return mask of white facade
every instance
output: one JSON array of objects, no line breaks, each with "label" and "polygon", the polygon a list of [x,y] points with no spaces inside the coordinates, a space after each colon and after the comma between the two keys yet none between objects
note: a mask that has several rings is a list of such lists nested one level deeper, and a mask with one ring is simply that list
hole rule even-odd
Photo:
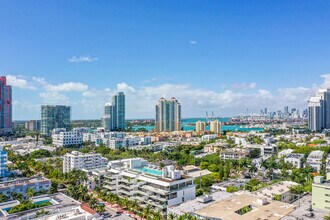
[{"label": "white facade", "polygon": [[317,171],[318,173],[321,170],[322,160],[324,152],[325,151],[316,150],[318,151],[313,151],[308,155],[307,160],[307,164]]},{"label": "white facade", "polygon": [[28,189],[30,188],[35,190],[36,192],[45,191],[46,193],[49,192],[51,185],[51,180],[48,179],[43,177],[32,177],[30,178],[23,178],[2,182],[0,184],[0,193],[4,194],[5,196],[10,197],[13,192],[19,193],[23,195],[25,198]]},{"label": "white facade", "polygon": [[207,142],[211,140],[217,139],[218,135],[216,134],[211,134],[209,135],[203,135],[201,139],[203,140],[201,141],[207,141]]},{"label": "white facade", "polygon": [[57,133],[58,132],[53,132],[52,136],[53,144],[56,146],[60,147],[74,145],[78,145],[83,143],[83,137],[82,133],[76,130],[72,131],[61,131]]},{"label": "white facade", "polygon": [[295,150],[291,149],[286,149],[284,150],[283,150],[278,153],[278,157],[281,158],[285,157],[290,154]]},{"label": "white facade", "polygon": [[303,164],[302,159],[304,158],[304,154],[290,153],[292,154],[287,155],[284,160],[286,160],[284,161],[290,163],[296,168],[302,168],[303,166]]},{"label": "white facade", "polygon": [[246,149],[234,148],[229,148],[231,149],[227,149],[221,150],[219,155],[222,160],[232,159],[236,160],[240,159],[245,158],[248,156],[249,152],[250,151]]},{"label": "white facade", "polygon": [[86,154],[75,151],[73,151],[73,152],[65,154],[63,157],[63,171],[64,173],[69,172],[75,169],[79,170],[86,169],[84,170],[89,170],[99,168],[106,167],[109,161],[100,154]]},{"label": "white facade", "polygon": [[148,164],[146,160],[139,158],[133,158],[124,160],[110,161],[109,164],[110,168],[105,176],[103,187],[111,192],[123,197],[127,197],[131,199],[135,199],[139,201],[141,205],[146,205],[150,204],[154,210],[160,212],[161,214],[166,215],[168,207],[180,204],[187,201],[195,198],[195,192],[196,188],[193,182],[194,178],[189,176],[181,175],[181,171],[175,170],[173,166],[167,166],[162,169]]},{"label": "white facade", "polygon": [[280,200],[281,202],[292,203],[297,197],[297,195],[295,195],[290,192],[290,188],[298,185],[299,184],[291,181],[282,181],[277,183],[276,183],[266,187],[254,192],[252,192],[252,194],[263,197],[269,197],[267,198],[272,199],[276,196],[280,196]]}]

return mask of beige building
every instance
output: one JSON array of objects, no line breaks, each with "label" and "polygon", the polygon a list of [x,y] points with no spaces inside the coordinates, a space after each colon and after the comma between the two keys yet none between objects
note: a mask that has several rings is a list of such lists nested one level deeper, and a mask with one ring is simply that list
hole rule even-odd
[{"label": "beige building", "polygon": [[206,128],[206,123],[199,120],[199,121],[196,122],[196,132],[201,133],[205,132]]},{"label": "beige building", "polygon": [[314,181],[312,185],[312,204],[313,208],[315,208],[330,211],[330,173],[327,173],[327,177],[326,179],[322,176],[318,176],[314,177]]},{"label": "beige building", "polygon": [[211,121],[210,124],[210,132],[217,134],[220,134],[221,132],[221,122],[218,121],[220,120],[213,120],[215,121]]},{"label": "beige building", "polygon": [[206,207],[201,209],[194,212],[194,215],[201,219],[214,220],[218,219],[225,220],[254,220],[258,219],[277,220],[281,219],[286,216],[294,210],[296,206],[278,201],[270,200],[266,198],[253,195],[249,194],[243,194],[241,195],[237,195],[221,201],[212,204]]}]

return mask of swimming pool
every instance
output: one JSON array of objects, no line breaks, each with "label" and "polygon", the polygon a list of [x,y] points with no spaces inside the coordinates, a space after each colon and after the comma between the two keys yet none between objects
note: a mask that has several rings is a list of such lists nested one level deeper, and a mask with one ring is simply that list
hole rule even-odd
[{"label": "swimming pool", "polygon": [[162,171],[149,168],[144,167],[142,168],[135,169],[144,173],[145,173],[157,176],[161,176],[162,175]]},{"label": "swimming pool", "polygon": [[39,204],[37,205],[45,203],[50,202],[50,199],[45,199],[47,200],[35,201],[34,204]]}]

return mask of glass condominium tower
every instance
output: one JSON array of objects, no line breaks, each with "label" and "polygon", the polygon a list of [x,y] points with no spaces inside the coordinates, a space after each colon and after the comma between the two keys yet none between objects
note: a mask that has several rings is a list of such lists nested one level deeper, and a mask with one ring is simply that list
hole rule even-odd
[{"label": "glass condominium tower", "polygon": [[51,135],[52,130],[56,128],[65,128],[66,130],[70,130],[71,126],[71,107],[69,106],[57,105],[42,105],[41,108],[41,133],[45,135]]},{"label": "glass condominium tower", "polygon": [[106,131],[121,131],[125,130],[125,95],[123,92],[119,92],[113,96],[112,99],[112,103],[107,103],[104,108],[104,115],[102,119],[103,126]]},{"label": "glass condominium tower", "polygon": [[12,89],[10,85],[7,85],[6,77],[1,75],[0,80],[0,136],[4,135],[8,135],[12,133],[13,128],[12,123]]},{"label": "glass condominium tower", "polygon": [[161,98],[156,105],[156,113],[155,130],[159,132],[163,132],[180,131],[181,129],[181,105],[176,98],[173,97],[169,100],[164,99],[166,98]]},{"label": "glass condominium tower", "polygon": [[310,130],[315,131],[321,131],[325,129],[330,129],[330,89],[319,89],[314,97],[311,97],[308,103],[308,125]]}]

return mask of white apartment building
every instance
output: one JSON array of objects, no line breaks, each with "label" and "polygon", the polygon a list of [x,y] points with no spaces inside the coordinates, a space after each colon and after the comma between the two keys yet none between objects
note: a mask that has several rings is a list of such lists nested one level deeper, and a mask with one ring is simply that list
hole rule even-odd
[{"label": "white apartment building", "polygon": [[281,158],[285,157],[290,154],[295,150],[292,149],[285,149],[283,150],[278,153],[278,157]]},{"label": "white apartment building", "polygon": [[218,138],[218,135],[216,134],[211,134],[209,135],[203,135],[201,139],[203,141],[207,141],[207,142]]},{"label": "white apartment building", "polygon": [[223,160],[232,159],[236,160],[248,157],[249,151],[248,149],[234,148],[229,148],[231,149],[224,149],[220,151],[219,157]]},{"label": "white apartment building", "polygon": [[37,192],[43,191],[46,193],[48,193],[50,189],[51,185],[51,180],[48,179],[44,177],[33,177],[29,178],[23,178],[7,181],[1,182],[0,185],[0,195],[1,193],[10,198],[13,192],[19,193],[26,197],[27,190],[30,188],[34,189]]},{"label": "white apartment building", "polygon": [[163,215],[166,215],[168,207],[174,206],[195,198],[195,193],[196,187],[194,184],[194,178],[190,176],[182,175],[180,171],[174,169],[174,166],[167,166],[162,169],[153,165],[148,164],[146,160],[139,158],[132,158],[123,160],[111,161],[109,162],[110,170],[109,168],[104,176],[104,182],[103,187],[111,192],[120,196],[138,200],[143,207],[150,204],[155,211],[159,212]]},{"label": "white apartment building", "polygon": [[77,130],[69,131],[55,131],[55,128],[52,135],[53,144],[58,147],[63,147],[73,145],[79,145],[83,143],[83,137],[82,133]]},{"label": "white apartment building", "polygon": [[318,173],[321,170],[322,160],[324,153],[324,151],[316,150],[317,151],[313,151],[308,155],[307,160],[307,164],[317,171]]},{"label": "white apartment building", "polygon": [[99,168],[106,167],[108,163],[108,159],[101,156],[103,155],[99,154],[90,154],[92,153],[85,154],[80,152],[74,151],[73,152],[65,154],[63,157],[63,173],[66,173],[71,171],[75,169],[80,170],[84,169],[85,170],[89,170]]},{"label": "white apartment building", "polygon": [[328,154],[326,160],[326,172],[330,172],[330,154]]},{"label": "white apartment building", "polygon": [[284,161],[290,163],[296,168],[302,168],[303,166],[303,164],[302,159],[304,158],[304,154],[292,153],[290,154],[289,154],[285,157]]},{"label": "white apartment building", "polygon": [[295,195],[290,192],[290,188],[295,186],[299,184],[291,181],[282,181],[277,183],[276,183],[256,191],[251,193],[252,194],[262,197],[269,197],[267,198],[272,199],[276,196],[279,196],[281,202],[291,203],[295,201],[296,198],[297,200],[297,195]]}]

